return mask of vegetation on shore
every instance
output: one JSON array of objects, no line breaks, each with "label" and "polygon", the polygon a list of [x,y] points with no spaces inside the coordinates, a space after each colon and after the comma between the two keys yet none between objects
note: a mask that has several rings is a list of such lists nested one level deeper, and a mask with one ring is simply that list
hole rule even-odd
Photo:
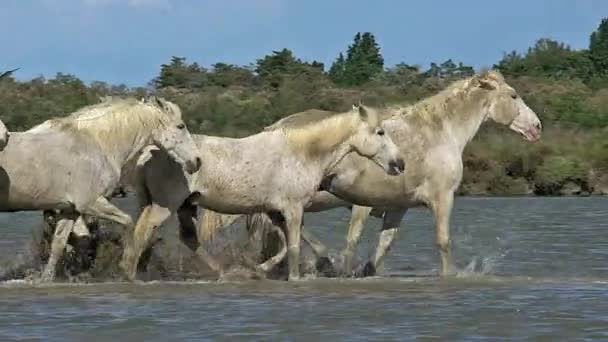
[{"label": "vegetation on shore", "polygon": [[[340,54],[329,68],[316,61],[301,61],[288,49],[275,51],[247,66],[218,63],[206,68],[183,57],[174,57],[160,68],[159,75],[145,87],[134,88],[97,82],[86,84],[75,76],[61,73],[50,79],[41,77],[26,81],[16,81],[9,72],[0,83],[0,117],[11,131],[24,130],[53,116],[62,116],[108,95],[119,96],[157,94],[179,103],[191,132],[231,136],[243,136],[255,132],[286,115],[312,108],[328,110],[345,110],[360,100],[369,105],[415,101],[434,94],[451,82],[474,73],[473,67],[450,60],[432,64],[428,68],[402,63],[387,68],[373,33],[357,33],[345,52]],[[541,118],[544,128],[542,140],[535,144],[526,143],[520,137],[504,128],[486,126],[469,145],[464,154],[465,173],[459,193],[464,194],[510,195],[608,194],[608,19],[604,19],[591,35],[588,49],[575,50],[560,42],[543,38],[525,52],[509,52],[495,65]]]}]

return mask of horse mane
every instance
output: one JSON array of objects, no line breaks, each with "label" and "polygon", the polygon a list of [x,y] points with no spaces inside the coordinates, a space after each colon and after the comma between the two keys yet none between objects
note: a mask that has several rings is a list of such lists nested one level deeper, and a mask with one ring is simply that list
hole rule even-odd
[{"label": "horse mane", "polygon": [[[302,152],[309,157],[313,157],[330,151],[343,142],[355,133],[361,120],[358,107],[354,107],[351,111],[339,113],[314,109],[293,114],[283,118],[271,125],[264,128],[264,132],[271,132],[280,131],[287,137],[288,143],[294,150]],[[367,119],[370,124],[371,128],[375,128],[379,123],[377,119],[377,112],[373,109],[365,107],[365,109],[374,119]]]},{"label": "horse mane", "polygon": [[480,85],[483,80],[492,80],[500,84],[505,82],[504,78],[498,70],[484,69],[475,75],[461,80],[455,81],[435,95],[431,96],[412,104],[405,104],[391,106],[391,111],[403,118],[413,118],[429,124],[441,124],[445,119],[450,117],[455,114],[455,110],[451,110],[456,104],[474,96],[476,90],[481,89]]},{"label": "horse mane", "polygon": [[277,121],[271,125],[265,127],[263,131],[270,131],[282,128],[301,128],[307,125],[320,122],[333,116],[341,114],[340,113],[316,109],[310,109],[308,110],[292,114],[281,119]]},{"label": "horse mane", "polygon": [[78,131],[93,128],[101,130],[107,130],[112,127],[116,127],[122,129],[137,121],[138,125],[157,127],[166,124],[172,119],[181,117],[181,111],[177,105],[162,98],[152,97],[144,102],[131,97],[127,98],[117,98],[108,96],[102,99],[101,102],[83,107],[65,117],[54,118],[46,121],[43,124],[69,131]]}]

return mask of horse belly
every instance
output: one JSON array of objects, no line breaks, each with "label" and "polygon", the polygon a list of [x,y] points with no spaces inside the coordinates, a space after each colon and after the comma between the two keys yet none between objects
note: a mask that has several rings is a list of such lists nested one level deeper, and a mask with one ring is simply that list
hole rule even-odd
[{"label": "horse belly", "polygon": [[202,207],[224,214],[243,214],[263,212],[269,210],[265,198],[258,198],[246,192],[232,191],[228,190],[218,191],[218,189],[210,189],[200,192],[201,196],[197,200],[197,204]]}]

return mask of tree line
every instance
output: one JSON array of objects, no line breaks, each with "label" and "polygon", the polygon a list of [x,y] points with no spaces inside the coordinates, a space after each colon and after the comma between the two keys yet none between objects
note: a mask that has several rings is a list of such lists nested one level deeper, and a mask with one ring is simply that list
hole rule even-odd
[{"label": "tree line", "polygon": [[[360,100],[369,105],[380,105],[388,103],[409,103],[434,94],[451,82],[474,74],[474,68],[459,61],[449,60],[433,63],[426,67],[404,63],[386,67],[376,36],[368,31],[355,34],[353,40],[329,67],[318,61],[303,61],[288,49],[274,51],[248,65],[218,63],[205,67],[182,56],[175,56],[160,66],[159,74],[147,86],[132,88],[95,81],[87,84],[73,75],[58,73],[52,78],[39,77],[28,81],[17,81],[8,71],[0,81],[0,116],[11,130],[24,130],[53,116],[63,116],[85,105],[96,103],[101,96],[144,96],[150,94],[163,96],[179,104],[192,132],[232,136],[242,136],[253,133],[286,115],[311,108],[337,111],[346,109]],[[465,151],[465,175],[460,193],[479,194],[524,194],[597,193],[608,192],[608,82],[608,18],[602,20],[595,31],[590,33],[588,48],[577,50],[559,41],[541,38],[525,52],[508,52],[493,66],[501,71],[529,105],[539,114],[545,128],[544,136],[540,143],[526,146],[518,136],[495,127],[484,129]]]}]

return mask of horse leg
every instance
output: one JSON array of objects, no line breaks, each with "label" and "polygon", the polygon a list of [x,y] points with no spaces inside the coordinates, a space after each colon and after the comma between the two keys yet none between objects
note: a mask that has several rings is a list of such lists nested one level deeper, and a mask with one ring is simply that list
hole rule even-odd
[{"label": "horse leg", "polygon": [[385,211],[382,228],[378,243],[372,263],[367,264],[363,271],[364,276],[374,275],[383,271],[385,257],[389,250],[394,240],[401,221],[406,213],[407,209],[390,209]]},{"label": "horse leg", "polygon": [[52,242],[50,255],[41,277],[41,282],[45,282],[54,281],[57,263],[61,258],[67,243],[68,238],[72,230],[74,224],[74,220],[65,218],[61,218],[57,223]]},{"label": "horse leg", "polygon": [[453,192],[448,192],[437,196],[434,202],[431,206],[435,220],[436,228],[436,242],[440,250],[442,265],[441,275],[444,276],[448,275],[452,271],[451,256],[451,245],[449,223],[451,212],[453,205],[453,200],[454,196]]},{"label": "horse leg", "polygon": [[307,229],[302,224],[301,230],[302,238],[312,249],[316,258],[317,258],[315,265],[316,270],[321,273],[327,276],[335,276],[337,273],[329,257],[327,247]]},{"label": "horse leg", "polygon": [[[284,218],[279,214],[270,213],[267,215],[271,218],[272,224],[268,225],[271,232],[275,233],[278,237],[281,243],[281,248],[275,255],[271,257],[266,261],[261,264],[257,267],[258,271],[265,273],[267,273],[273,269],[277,265],[284,260],[287,253],[287,240],[284,231],[286,230],[286,226]],[[268,243],[269,232],[265,230],[264,234],[264,244]],[[264,249],[267,247],[263,247]]]},{"label": "horse leg", "polygon": [[118,208],[108,201],[105,197],[102,196],[97,198],[95,202],[91,205],[81,210],[83,213],[91,216],[95,216],[99,218],[105,219],[119,224],[125,227],[130,227],[133,223],[131,216],[127,214]]},{"label": "horse leg", "polygon": [[285,225],[287,233],[288,253],[288,267],[289,271],[288,276],[288,280],[298,280],[300,277],[300,257],[301,231],[303,211],[303,206],[298,208],[290,208],[290,210],[283,211],[283,215],[285,219]]},{"label": "horse leg", "polygon": [[160,226],[171,214],[171,210],[154,203],[145,207],[144,207],[139,217],[134,230],[132,240],[130,244],[125,244],[125,248],[122,259],[119,266],[122,268],[129,280],[134,280],[139,260],[143,251],[148,244],[154,230]]},{"label": "horse leg", "polygon": [[221,275],[222,269],[219,262],[209,254],[201,245],[198,232],[196,227],[195,220],[197,213],[197,206],[192,204],[184,203],[177,211],[179,223],[180,240],[196,255],[199,260],[208,265],[211,270]]},{"label": "horse leg", "polygon": [[352,210],[347,237],[347,243],[345,248],[341,253],[344,265],[343,268],[343,273],[346,275],[352,275],[352,261],[363,230],[366,222],[372,210],[372,207],[368,207],[353,205]]}]

